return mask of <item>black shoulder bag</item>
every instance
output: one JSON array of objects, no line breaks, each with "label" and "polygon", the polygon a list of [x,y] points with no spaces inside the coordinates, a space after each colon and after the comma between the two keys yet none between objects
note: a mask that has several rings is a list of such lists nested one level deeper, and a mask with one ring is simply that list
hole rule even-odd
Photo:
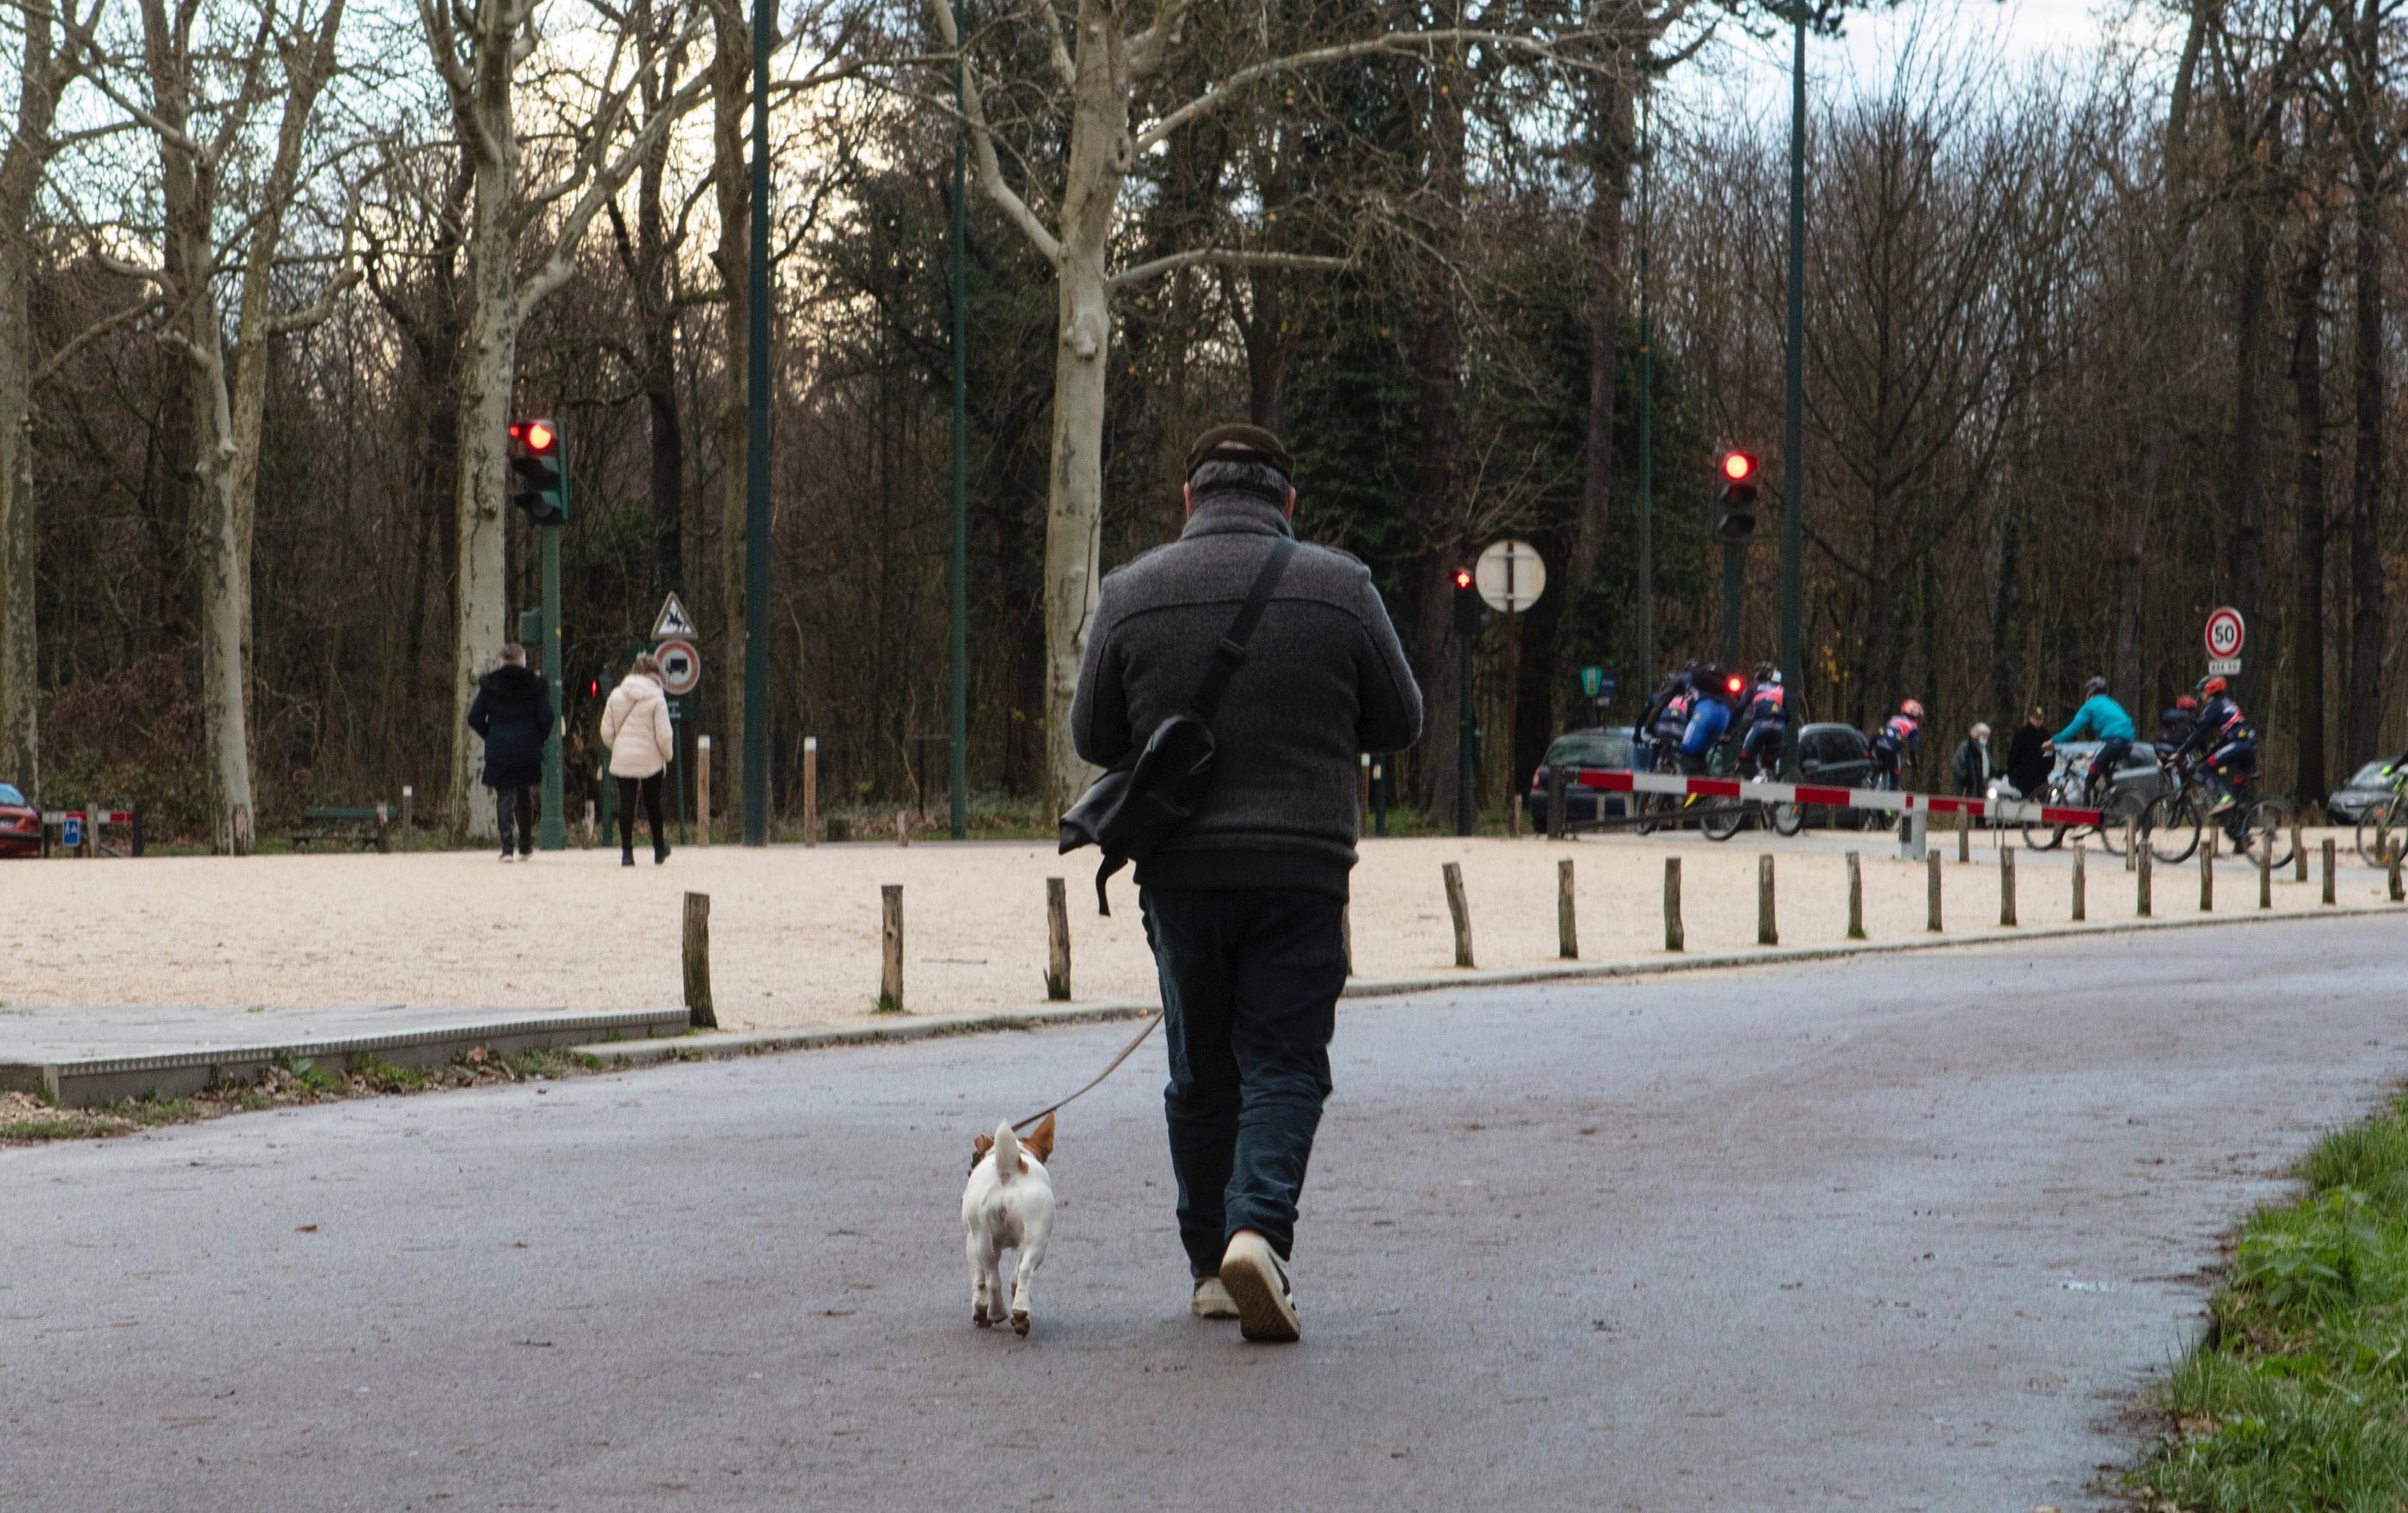
[{"label": "black shoulder bag", "polygon": [[1185,712],[1163,719],[1141,748],[1101,775],[1060,819],[1060,854],[1094,843],[1104,853],[1096,882],[1100,915],[1110,915],[1107,882],[1122,866],[1148,859],[1193,814],[1210,786],[1215,769],[1216,746],[1209,723],[1246,653],[1246,647],[1297,544],[1292,537],[1277,540]]}]

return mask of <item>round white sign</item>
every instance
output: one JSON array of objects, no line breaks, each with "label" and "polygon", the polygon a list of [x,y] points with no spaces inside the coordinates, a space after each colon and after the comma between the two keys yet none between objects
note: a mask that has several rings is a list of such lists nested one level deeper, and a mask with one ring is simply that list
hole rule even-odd
[{"label": "round white sign", "polygon": [[660,641],[654,649],[660,662],[662,687],[670,696],[681,696],[692,692],[698,684],[701,671],[701,658],[697,648],[690,641],[681,638],[672,638]]},{"label": "round white sign", "polygon": [[2222,607],[2212,612],[2205,624],[2204,641],[2209,656],[2216,659],[2239,656],[2245,638],[2245,625],[2241,612],[2232,607]]},{"label": "round white sign", "polygon": [[1474,569],[1476,587],[1490,609],[1500,613],[1517,613],[1526,611],[1538,601],[1546,584],[1546,568],[1535,548],[1526,541],[1509,539],[1493,542],[1481,553]]}]

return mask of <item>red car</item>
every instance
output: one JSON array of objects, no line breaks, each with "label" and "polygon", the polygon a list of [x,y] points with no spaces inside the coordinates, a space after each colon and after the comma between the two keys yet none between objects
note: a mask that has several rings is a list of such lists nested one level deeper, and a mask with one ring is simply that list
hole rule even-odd
[{"label": "red car", "polygon": [[13,785],[0,783],[0,857],[35,857],[40,855],[43,836],[40,815]]}]

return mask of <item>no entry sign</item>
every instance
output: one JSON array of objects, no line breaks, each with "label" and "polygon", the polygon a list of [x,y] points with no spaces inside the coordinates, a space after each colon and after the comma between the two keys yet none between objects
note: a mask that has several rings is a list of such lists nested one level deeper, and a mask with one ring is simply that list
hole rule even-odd
[{"label": "no entry sign", "polygon": [[2221,607],[2212,612],[2205,623],[2203,642],[2210,658],[2218,660],[2234,658],[2240,656],[2245,638],[2245,625],[2241,612],[2232,607]]}]

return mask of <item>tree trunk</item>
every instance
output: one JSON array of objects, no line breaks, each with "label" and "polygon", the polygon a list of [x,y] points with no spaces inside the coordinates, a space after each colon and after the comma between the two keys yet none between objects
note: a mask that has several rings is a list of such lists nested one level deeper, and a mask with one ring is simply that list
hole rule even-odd
[{"label": "tree trunk", "polygon": [[[1429,214],[1435,256],[1422,295],[1423,326],[1416,353],[1418,454],[1415,463],[1415,516],[1434,555],[1425,589],[1424,648],[1434,700],[1431,707],[1453,716],[1459,710],[1460,656],[1452,638],[1450,572],[1471,548],[1469,504],[1462,480],[1463,433],[1461,389],[1463,338],[1452,279],[1460,247],[1465,190],[1465,76],[1461,68],[1440,64],[1432,65],[1425,102],[1428,181],[1433,202]],[[1447,817],[1456,812],[1459,762],[1452,752],[1435,752],[1424,767],[1424,805],[1433,816]],[[1474,807],[1479,802],[1474,761]]]},{"label": "tree trunk", "polygon": [[2259,417],[2264,405],[2263,385],[2272,231],[2262,196],[2253,194],[2243,196],[2234,324],[2235,376],[2229,465],[2225,477],[2224,520],[2230,536],[2215,557],[2230,565],[2232,582],[2220,585],[2246,615],[2261,612],[2264,496],[2263,432]]},{"label": "tree trunk", "polygon": [[506,468],[504,443],[513,389],[516,339],[522,320],[515,266],[520,250],[512,218],[519,151],[509,115],[506,80],[498,108],[487,103],[486,143],[475,164],[474,215],[467,249],[471,307],[461,354],[459,465],[454,500],[457,555],[452,715],[454,742],[449,815],[454,832],[490,837],[495,819],[490,806],[472,801],[479,788],[482,742],[465,725],[467,707],[508,637],[506,545],[502,511]]},{"label": "tree trunk", "polygon": [[1619,70],[1591,75],[1587,84],[1589,108],[1588,134],[1593,184],[1588,210],[1589,324],[1588,397],[1582,500],[1570,554],[1569,588],[1579,593],[1593,584],[1608,523],[1612,482],[1619,334],[1625,309],[1624,227],[1628,169],[1633,151],[1632,100],[1626,78]]},{"label": "tree trunk", "polygon": [[0,771],[38,803],[41,797],[36,645],[36,533],[29,407],[32,352],[28,297],[31,270],[22,236],[25,222],[14,204],[0,207]]},{"label": "tree trunk", "polygon": [[2301,801],[2320,799],[2329,791],[2325,702],[2326,558],[2329,530],[2324,447],[2327,428],[2321,338],[2322,300],[2329,257],[2328,229],[2319,223],[2289,284],[2289,310],[2292,341],[2289,366],[2297,426],[2292,656],[2299,751],[2293,794]]}]

